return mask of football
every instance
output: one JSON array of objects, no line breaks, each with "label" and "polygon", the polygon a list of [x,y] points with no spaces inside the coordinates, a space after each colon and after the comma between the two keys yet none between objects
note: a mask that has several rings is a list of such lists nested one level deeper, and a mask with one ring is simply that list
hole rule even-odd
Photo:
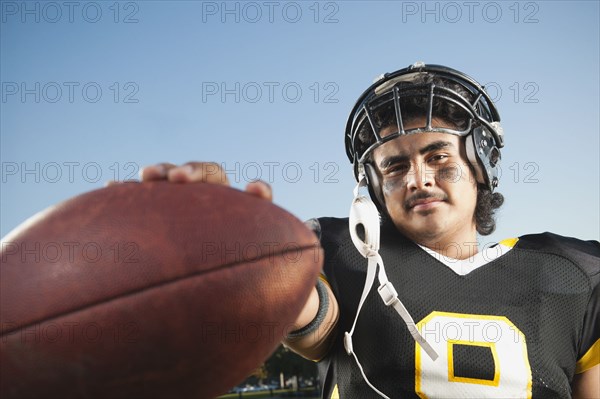
[{"label": "football", "polygon": [[156,182],[119,184],[80,195],[50,208],[32,217],[2,239],[0,277],[0,396],[4,398],[40,397],[137,398],[157,397],[212,398],[226,392],[250,374],[275,350],[304,305],[322,267],[322,252],[316,236],[298,219],[270,202],[229,187],[206,183],[184,184]]}]

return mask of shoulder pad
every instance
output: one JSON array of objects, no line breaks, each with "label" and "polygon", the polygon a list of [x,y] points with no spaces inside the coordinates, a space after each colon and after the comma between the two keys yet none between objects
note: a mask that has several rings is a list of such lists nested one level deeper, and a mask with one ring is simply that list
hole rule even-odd
[{"label": "shoulder pad", "polygon": [[586,241],[570,237],[561,236],[553,233],[546,232],[541,234],[535,234],[522,236],[516,244],[516,248],[535,250],[554,254],[565,257],[578,265],[590,276],[600,274],[600,242],[593,240]]}]

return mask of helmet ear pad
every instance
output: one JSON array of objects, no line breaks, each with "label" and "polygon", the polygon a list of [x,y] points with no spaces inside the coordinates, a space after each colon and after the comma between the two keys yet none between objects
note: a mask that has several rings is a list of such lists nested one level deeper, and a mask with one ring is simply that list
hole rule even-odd
[{"label": "helmet ear pad", "polygon": [[485,185],[492,190],[498,185],[499,162],[501,157],[499,147],[491,133],[484,127],[476,127],[466,138],[465,142],[467,157],[475,171],[477,182]]},{"label": "helmet ear pad", "polygon": [[381,215],[387,215],[387,209],[385,204],[385,200],[382,192],[380,178],[376,170],[374,165],[368,162],[363,163],[364,171],[368,189],[371,198],[375,204]]}]

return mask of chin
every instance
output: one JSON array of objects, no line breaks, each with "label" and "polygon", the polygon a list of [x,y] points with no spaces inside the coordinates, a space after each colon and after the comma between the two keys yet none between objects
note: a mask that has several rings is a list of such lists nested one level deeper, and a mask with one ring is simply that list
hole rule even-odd
[{"label": "chin", "polygon": [[428,241],[430,241],[437,238],[442,236],[444,233],[441,229],[437,228],[424,228],[426,229],[421,229],[415,233],[417,236]]},{"label": "chin", "polygon": [[396,226],[401,233],[412,240],[418,243],[425,241],[430,241],[442,235],[444,231],[443,227],[439,224],[435,223],[426,223],[428,224],[410,225],[400,225],[396,224]]}]

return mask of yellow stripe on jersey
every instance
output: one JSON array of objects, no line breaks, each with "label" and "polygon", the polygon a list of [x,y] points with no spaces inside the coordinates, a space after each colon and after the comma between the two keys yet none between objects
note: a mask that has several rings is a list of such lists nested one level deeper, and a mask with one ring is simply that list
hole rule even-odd
[{"label": "yellow stripe on jersey", "polygon": [[516,244],[519,239],[520,238],[508,238],[510,239],[505,239],[499,242],[499,244],[506,246],[510,248],[513,248]]},{"label": "yellow stripe on jersey", "polygon": [[332,394],[330,399],[339,399],[339,393],[337,383],[334,387]]},{"label": "yellow stripe on jersey", "polygon": [[600,364],[600,339],[598,339],[584,355],[578,360],[576,364],[576,368],[575,373],[579,374],[584,372],[599,364]]}]

